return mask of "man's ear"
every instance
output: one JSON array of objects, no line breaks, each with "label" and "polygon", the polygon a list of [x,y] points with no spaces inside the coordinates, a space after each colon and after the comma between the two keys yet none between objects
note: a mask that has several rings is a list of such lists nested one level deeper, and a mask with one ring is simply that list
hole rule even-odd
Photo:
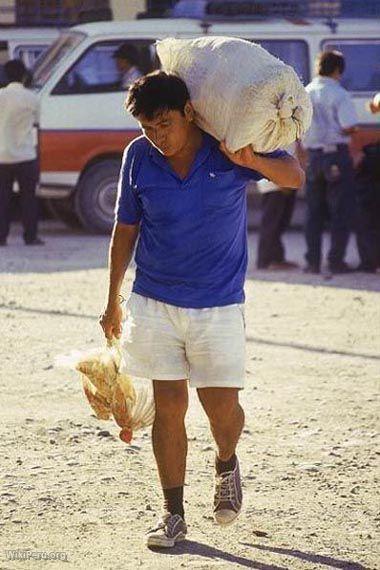
[{"label": "man's ear", "polygon": [[195,113],[194,109],[190,101],[187,101],[184,108],[184,113],[185,117],[188,122],[192,122],[194,121]]}]

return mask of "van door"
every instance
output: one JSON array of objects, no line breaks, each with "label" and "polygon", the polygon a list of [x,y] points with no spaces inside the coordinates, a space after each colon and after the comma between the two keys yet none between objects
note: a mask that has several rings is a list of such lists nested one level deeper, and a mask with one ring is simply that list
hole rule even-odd
[{"label": "van door", "polygon": [[[85,227],[93,231],[107,231],[113,218],[113,211],[116,194],[116,184],[122,151],[131,139],[138,135],[138,123],[128,115],[123,107],[127,89],[123,85],[122,75],[113,56],[122,43],[129,43],[120,39],[99,41],[89,46],[63,75],[48,95],[44,93],[43,108],[40,125],[40,142],[42,181],[45,186],[49,184],[75,187],[80,177],[80,182],[76,196],[76,211]],[[154,65],[151,48],[153,40],[130,40],[138,52],[138,62],[136,66],[141,74],[151,71]],[[89,169],[96,170],[96,186]]]}]

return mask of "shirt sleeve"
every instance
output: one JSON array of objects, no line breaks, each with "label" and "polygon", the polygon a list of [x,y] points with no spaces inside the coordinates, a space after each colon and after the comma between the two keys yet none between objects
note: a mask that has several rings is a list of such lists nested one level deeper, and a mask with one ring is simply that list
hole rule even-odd
[{"label": "shirt sleeve", "polygon": [[[265,177],[259,172],[255,170],[239,166],[238,167],[239,171],[243,177],[248,180],[259,181]],[[290,155],[284,150],[279,149],[268,153],[256,153],[261,156],[271,158],[282,158]]]},{"label": "shirt sleeve", "polygon": [[339,123],[343,129],[353,127],[358,123],[358,119],[355,107],[351,98],[348,94],[344,97],[342,97],[338,104],[337,111],[338,119]]},{"label": "shirt sleeve", "polygon": [[117,197],[115,209],[115,221],[126,224],[138,224],[142,217],[142,208],[141,201],[137,193],[137,189],[132,179],[132,172],[133,164],[136,158],[133,148],[130,144],[125,150],[123,156],[118,183]]}]

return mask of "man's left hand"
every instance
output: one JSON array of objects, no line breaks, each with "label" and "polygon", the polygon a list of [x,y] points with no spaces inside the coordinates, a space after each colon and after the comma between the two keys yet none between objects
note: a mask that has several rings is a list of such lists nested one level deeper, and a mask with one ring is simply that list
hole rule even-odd
[{"label": "man's left hand", "polygon": [[274,157],[262,154],[256,154],[250,145],[247,146],[233,153],[229,151],[223,141],[220,145],[220,149],[225,155],[230,160],[235,164],[258,172],[265,178],[273,182],[279,187],[300,188],[303,186],[305,178],[304,173],[297,159],[289,155]]},{"label": "man's left hand", "polygon": [[219,147],[222,152],[227,156],[227,158],[237,165],[248,168],[253,168],[253,164],[255,160],[255,154],[252,149],[251,145],[247,145],[247,146],[235,152],[230,152],[227,148],[224,141],[222,141]]}]

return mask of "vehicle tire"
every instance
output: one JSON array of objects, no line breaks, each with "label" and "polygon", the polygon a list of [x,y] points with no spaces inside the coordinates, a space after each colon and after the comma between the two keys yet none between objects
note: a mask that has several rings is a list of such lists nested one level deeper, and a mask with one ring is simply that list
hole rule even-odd
[{"label": "vehicle tire", "polygon": [[112,229],[114,221],[114,209],[116,201],[118,176],[120,170],[121,160],[113,159],[106,159],[91,166],[83,175],[80,179],[75,197],[75,211],[85,229],[92,233],[103,234],[109,234]]},{"label": "vehicle tire", "polygon": [[78,229],[82,227],[82,224],[75,212],[75,208],[72,197],[65,199],[48,199],[44,200],[44,204],[46,204],[46,209],[53,217],[62,221],[69,227],[73,229]]}]

